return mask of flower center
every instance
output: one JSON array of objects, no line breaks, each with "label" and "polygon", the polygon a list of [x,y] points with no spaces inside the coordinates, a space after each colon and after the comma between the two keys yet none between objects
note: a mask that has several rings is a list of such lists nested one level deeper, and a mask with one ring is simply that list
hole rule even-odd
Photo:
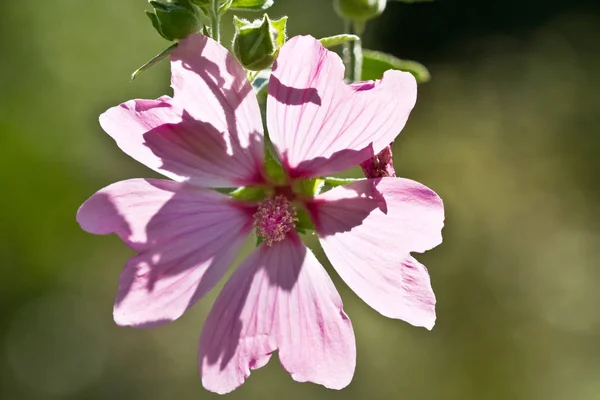
[{"label": "flower center", "polygon": [[295,209],[286,197],[281,194],[276,197],[264,200],[260,203],[256,212],[253,217],[254,218],[253,225],[255,226],[257,235],[263,239],[267,246],[271,246],[274,242],[278,242],[284,240],[288,232],[295,228],[295,222],[297,221]]}]

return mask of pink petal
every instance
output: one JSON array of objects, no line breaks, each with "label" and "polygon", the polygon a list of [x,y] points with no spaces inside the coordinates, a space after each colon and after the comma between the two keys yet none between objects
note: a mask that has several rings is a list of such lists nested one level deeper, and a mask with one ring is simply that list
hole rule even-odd
[{"label": "pink petal", "polygon": [[303,245],[297,236],[291,237],[270,247],[262,245],[241,265],[221,292],[206,321],[200,341],[200,366],[203,384],[209,390],[219,393],[227,393],[241,385],[250,374],[250,370],[260,368],[267,363],[272,353],[278,348],[281,363],[297,382],[311,381],[332,388],[339,389],[349,385],[354,371],[356,354],[353,330],[350,321],[342,309],[342,302],[329,277],[312,252]]},{"label": "pink petal", "polygon": [[395,71],[387,71],[381,80],[347,85],[343,82],[344,68],[341,59],[334,53],[325,49],[315,38],[305,36],[292,38],[281,49],[270,79],[267,107],[267,123],[270,137],[290,175],[294,177],[311,177],[336,173],[356,165],[383,150],[398,134],[404,126],[416,100],[416,81],[410,73]]},{"label": "pink petal", "polygon": [[431,329],[435,322],[435,298],[426,268],[411,257],[410,252],[423,252],[440,244],[444,217],[442,201],[433,191],[414,181],[398,178],[382,178],[365,180],[336,188],[317,197],[309,206],[314,219],[323,249],[334,267],[347,284],[369,305],[387,317],[401,319],[411,324]]},{"label": "pink petal", "polygon": [[251,229],[251,216],[226,196],[210,190],[193,187],[187,184],[164,180],[133,179],[112,184],[96,193],[82,205],[77,214],[77,220],[83,229],[91,233],[100,234],[116,233],[139,254],[128,261],[121,275],[114,310],[116,324],[139,327],[152,327],[175,320],[204,295],[220,280],[240,250]]},{"label": "pink petal", "polygon": [[172,85],[174,89],[174,99],[164,96],[156,100],[133,100],[112,108],[100,116],[100,122],[103,128],[117,143],[125,153],[156,171],[177,181],[190,181],[200,186],[215,187],[231,187],[262,182],[263,144],[263,131],[261,117],[256,97],[243,69],[226,49],[211,39],[201,35],[193,35],[181,41],[172,55]]}]

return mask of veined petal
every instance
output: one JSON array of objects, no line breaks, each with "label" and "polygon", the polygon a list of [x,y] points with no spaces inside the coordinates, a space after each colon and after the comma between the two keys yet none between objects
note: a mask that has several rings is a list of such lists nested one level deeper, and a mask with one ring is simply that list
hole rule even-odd
[{"label": "veined petal", "polygon": [[290,175],[294,177],[313,177],[336,173],[356,165],[379,152],[395,139],[404,126],[416,100],[416,81],[410,73],[395,71],[387,71],[381,80],[346,85],[343,80],[344,68],[340,57],[323,47],[316,39],[308,36],[289,39],[281,49],[270,79],[267,107],[267,123],[270,137]]},{"label": "veined petal", "polygon": [[128,261],[120,277],[119,287],[115,302],[114,317],[117,324],[138,327],[152,327],[175,320],[204,295],[220,280],[237,255],[252,227],[250,214],[226,196],[213,191],[167,180],[133,179],[112,184],[96,193],[82,205],[77,214],[77,220],[83,229],[91,233],[100,234],[116,233],[139,254]]},{"label": "veined petal", "polygon": [[161,174],[178,181],[188,181],[199,186],[214,187],[232,187],[262,182],[264,149],[262,121],[256,97],[243,69],[226,49],[211,39],[201,35],[193,35],[181,41],[172,54],[172,85],[174,89],[174,98],[164,96],[156,100],[132,100],[110,109],[100,116],[100,124],[125,153]]},{"label": "veined petal", "polygon": [[199,360],[203,384],[209,390],[219,393],[227,393],[241,385],[250,374],[250,370],[265,366],[274,350],[279,349],[280,362],[297,382],[311,381],[331,388],[340,389],[349,384],[354,371],[356,354],[353,330],[350,321],[342,309],[342,302],[330,279],[316,258],[301,242],[296,235],[269,247],[262,245],[241,265],[221,292],[206,321],[200,341]]},{"label": "veined petal", "polygon": [[401,319],[411,324],[431,329],[435,322],[435,298],[426,268],[411,257],[410,252],[423,252],[436,246],[442,242],[441,230],[443,226],[444,214],[442,201],[432,190],[414,181],[398,178],[382,178],[362,181],[335,188],[319,196],[309,205],[323,249],[334,267],[347,284],[369,305],[387,317]]}]

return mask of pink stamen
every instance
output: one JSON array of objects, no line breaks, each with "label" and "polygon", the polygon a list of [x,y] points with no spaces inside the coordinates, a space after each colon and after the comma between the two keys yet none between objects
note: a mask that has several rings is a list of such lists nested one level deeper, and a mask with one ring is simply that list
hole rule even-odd
[{"label": "pink stamen", "polygon": [[281,195],[262,201],[259,205],[254,217],[253,223],[256,229],[256,234],[262,238],[267,246],[271,246],[275,242],[282,241],[286,236],[288,232],[295,228],[295,223],[298,219],[296,217],[296,211],[289,201],[285,196]]}]

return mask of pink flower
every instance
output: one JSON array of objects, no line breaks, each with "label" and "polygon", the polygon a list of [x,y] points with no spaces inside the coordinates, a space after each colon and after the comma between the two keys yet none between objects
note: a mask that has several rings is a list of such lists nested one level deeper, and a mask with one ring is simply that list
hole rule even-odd
[{"label": "pink flower", "polygon": [[[317,258],[303,243],[295,228],[301,212],[311,218],[325,253],[344,281],[369,305],[386,316],[431,329],[435,320],[435,300],[426,268],[413,258],[410,252],[423,252],[442,243],[443,205],[437,194],[417,182],[399,178],[365,179],[312,196],[299,189],[303,180],[339,172],[362,162],[385,148],[403,127],[416,100],[416,83],[411,74],[388,70],[381,81],[345,85],[343,81],[343,65],[340,58],[311,37],[294,37],[282,47],[271,77],[267,107],[267,128],[286,175],[277,183],[265,173],[264,136],[259,105],[244,71],[227,50],[212,40],[198,34],[181,41],[171,58],[173,98],[165,96],[155,100],[133,100],[110,109],[100,117],[100,124],[126,154],[173,180],[133,179],[115,183],[97,192],[81,206],[76,218],[84,230],[97,234],[117,233],[137,254],[128,261],[121,275],[114,310],[116,324],[137,327],[154,327],[177,319],[221,280],[253,229],[263,241],[236,270],[219,295],[205,323],[199,346],[199,365],[204,387],[222,394],[239,387],[254,369],[264,366],[276,349],[282,365],[297,382],[311,381],[337,390],[348,385],[354,372],[356,353],[353,330],[335,287]],[[264,190],[264,199],[244,202],[208,188],[227,188],[250,185]]]}]

